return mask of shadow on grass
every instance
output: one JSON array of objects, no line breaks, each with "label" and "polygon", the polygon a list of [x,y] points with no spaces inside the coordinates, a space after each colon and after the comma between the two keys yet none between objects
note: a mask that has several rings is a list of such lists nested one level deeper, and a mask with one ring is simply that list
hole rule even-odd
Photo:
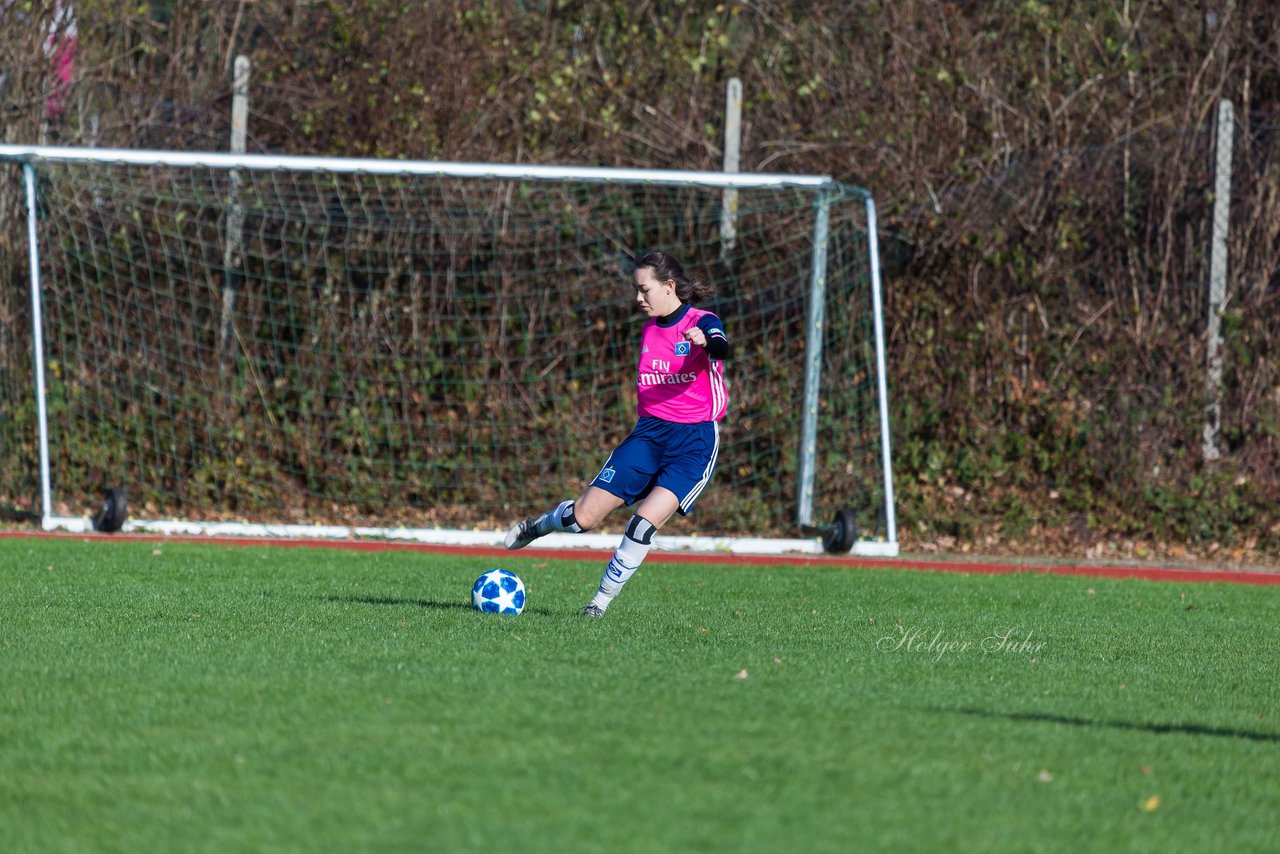
[{"label": "shadow on grass", "polygon": [[1172,734],[1195,735],[1241,739],[1258,742],[1280,743],[1280,734],[1189,724],[1167,724],[1096,720],[1070,716],[1040,713],[999,712],[973,708],[934,709],[938,711],[984,718],[1036,723],[1050,723],[1081,727],[1098,728],[1159,734]]},{"label": "shadow on grass", "polygon": [[[475,609],[469,601],[446,601],[417,598],[370,596],[342,596],[328,595],[320,598],[324,601],[338,603],[349,603],[388,606],[415,606],[433,610],[447,610],[451,609],[471,611]],[[526,607],[522,614],[536,614],[540,616],[551,615],[555,613],[545,608],[534,608]]]}]

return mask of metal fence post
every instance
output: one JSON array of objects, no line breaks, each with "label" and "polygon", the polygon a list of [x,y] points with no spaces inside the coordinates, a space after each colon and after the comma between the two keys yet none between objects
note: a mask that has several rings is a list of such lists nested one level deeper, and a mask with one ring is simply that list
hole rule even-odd
[{"label": "metal fence post", "polygon": [[[739,78],[735,77],[729,80],[726,89],[725,116],[725,131],[723,171],[727,173],[739,172],[741,133],[742,94],[742,84]],[[731,188],[725,188],[722,193],[722,206],[720,230],[721,238],[721,257],[726,258],[736,245],[736,220],[738,208],[738,190]]]},{"label": "metal fence post", "polygon": [[[242,246],[245,215],[240,198],[240,190],[243,180],[239,170],[232,169],[229,175],[228,213],[223,257],[224,269],[224,282],[219,347],[220,356],[226,361],[232,352],[231,341],[234,328],[234,313],[243,267]],[[250,71],[250,60],[244,56],[237,56],[234,64],[232,118],[230,149],[232,153],[243,154],[246,146],[248,109],[248,90]]]},{"label": "metal fence post", "polygon": [[1219,441],[1221,413],[1223,370],[1221,316],[1226,297],[1227,257],[1227,242],[1230,214],[1230,197],[1234,128],[1233,105],[1228,99],[1219,100],[1217,113],[1215,155],[1216,164],[1207,312],[1206,385],[1208,404],[1203,434],[1203,458],[1207,461],[1218,460],[1221,455]]}]

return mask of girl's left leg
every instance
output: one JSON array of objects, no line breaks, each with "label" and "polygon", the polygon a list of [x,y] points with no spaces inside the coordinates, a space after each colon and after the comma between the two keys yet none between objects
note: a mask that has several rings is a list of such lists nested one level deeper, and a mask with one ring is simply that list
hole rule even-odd
[{"label": "girl's left leg", "polygon": [[655,487],[636,507],[620,543],[603,574],[599,589],[589,604],[582,609],[581,614],[598,617],[603,616],[613,599],[639,567],[649,552],[654,535],[679,508],[679,499],[674,493],[664,487]]}]

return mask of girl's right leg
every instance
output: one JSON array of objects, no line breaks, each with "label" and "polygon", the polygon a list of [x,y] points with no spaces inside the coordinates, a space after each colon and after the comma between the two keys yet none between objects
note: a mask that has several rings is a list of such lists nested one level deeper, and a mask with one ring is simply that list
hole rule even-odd
[{"label": "girl's right leg", "polygon": [[611,512],[626,503],[622,498],[596,486],[590,485],[574,503],[574,510],[577,521],[583,531],[588,531],[598,527]]},{"label": "girl's right leg", "polygon": [[521,549],[537,539],[553,532],[581,533],[592,529],[599,525],[608,514],[625,503],[621,498],[596,486],[588,486],[586,490],[576,501],[570,500],[562,502],[556,507],[538,516],[530,517],[516,524],[507,534],[504,543],[507,549]]}]

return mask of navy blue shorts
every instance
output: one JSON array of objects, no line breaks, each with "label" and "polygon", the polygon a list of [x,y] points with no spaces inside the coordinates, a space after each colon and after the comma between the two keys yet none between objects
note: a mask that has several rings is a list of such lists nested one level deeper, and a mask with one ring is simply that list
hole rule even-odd
[{"label": "navy blue shorts", "polygon": [[677,423],[650,417],[641,417],[632,432],[613,452],[591,484],[619,497],[629,506],[648,495],[655,487],[660,486],[672,492],[679,500],[679,512],[683,515],[689,513],[697,499],[710,481],[716,464],[719,447],[719,422],[711,421],[689,424]]}]

